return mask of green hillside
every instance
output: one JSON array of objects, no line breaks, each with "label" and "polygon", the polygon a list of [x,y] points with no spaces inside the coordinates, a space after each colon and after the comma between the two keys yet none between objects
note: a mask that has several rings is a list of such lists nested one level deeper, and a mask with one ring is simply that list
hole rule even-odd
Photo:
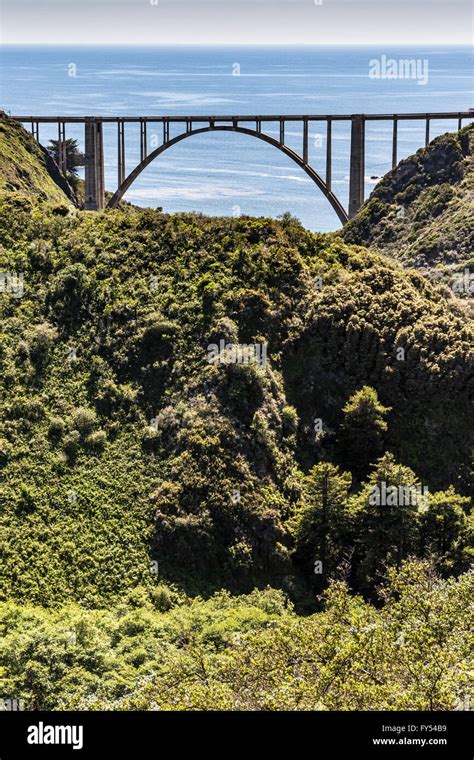
[{"label": "green hillside", "polygon": [[[448,709],[464,692],[466,615],[462,611],[469,582],[469,561],[472,329],[462,310],[420,274],[334,235],[311,234],[294,219],[208,218],[195,214],[168,215],[129,207],[97,214],[72,210],[65,198],[41,196],[26,184],[0,193],[0,254],[2,326],[0,345],[2,418],[0,452],[3,480],[0,514],[0,616],[5,639],[0,651],[2,693],[20,695],[29,707],[111,707],[115,709],[268,709],[413,708]],[[427,626],[414,645],[409,622],[420,614],[416,604],[426,604]],[[410,499],[380,504],[372,497],[386,489],[408,489]],[[302,693],[295,661],[288,653],[288,640],[305,663]],[[287,674],[289,691],[279,694],[272,662]],[[389,665],[402,633],[407,638],[397,667]],[[442,626],[436,650],[429,654],[432,628]],[[421,657],[420,678],[411,678],[410,666]],[[376,660],[380,676],[361,676]],[[195,674],[201,665],[211,673],[204,683]],[[31,176],[44,170],[34,155]],[[368,641],[364,631],[373,624],[377,633]],[[420,588],[420,599],[410,601],[413,587]],[[434,662],[443,663],[433,685]],[[18,172],[18,155],[6,173]],[[358,683],[353,702],[343,701]]]},{"label": "green hillside", "polygon": [[[470,124],[457,133],[447,133],[437,138],[414,155],[400,162],[397,167],[382,178],[358,214],[345,227],[343,235],[347,242],[368,245],[398,260],[406,266],[412,266],[437,279],[453,286],[457,275],[473,264],[474,236],[473,212],[474,188],[474,124]],[[458,294],[466,296],[466,288],[454,288]]]},{"label": "green hillside", "polygon": [[0,111],[0,191],[17,192],[51,203],[71,203],[74,199],[73,192],[68,182],[60,173],[56,165],[47,152],[20,124],[8,118],[4,112]]}]

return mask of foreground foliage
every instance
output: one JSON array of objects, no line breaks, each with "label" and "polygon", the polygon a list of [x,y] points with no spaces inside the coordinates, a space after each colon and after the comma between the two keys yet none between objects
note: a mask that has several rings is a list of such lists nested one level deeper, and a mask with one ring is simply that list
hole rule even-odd
[{"label": "foreground foliage", "polygon": [[457,133],[442,135],[412,156],[404,160],[392,171],[383,177],[359,212],[346,226],[343,233],[347,242],[368,245],[400,261],[406,266],[412,266],[421,270],[433,280],[446,283],[459,297],[468,298],[473,292],[472,284],[469,280],[469,273],[473,268],[474,230],[472,208],[474,181],[474,126],[472,122]]},{"label": "foreground foliage", "polygon": [[35,709],[196,710],[378,710],[440,710],[465,709],[469,698],[469,680],[472,675],[469,600],[472,595],[472,574],[442,581],[429,563],[408,561],[398,571],[391,570],[381,593],[383,605],[379,610],[350,593],[345,581],[334,581],[324,595],[324,611],[303,619],[296,616],[281,592],[269,590],[234,599],[223,591],[207,601],[172,598],[173,594],[162,589],[161,597],[173,605],[168,612],[157,613],[139,593],[112,611],[88,611],[68,605],[56,613],[9,603],[0,605],[0,623],[4,635],[0,653],[2,691],[24,700],[25,708]]}]

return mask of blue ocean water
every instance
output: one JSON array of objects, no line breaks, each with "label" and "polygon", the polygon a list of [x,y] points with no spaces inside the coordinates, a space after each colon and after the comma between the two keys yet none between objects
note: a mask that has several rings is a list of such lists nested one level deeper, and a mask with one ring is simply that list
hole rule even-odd
[{"label": "blue ocean water", "polygon": [[[431,48],[241,47],[24,47],[10,46],[0,49],[1,107],[14,115],[180,115],[385,113],[466,110],[473,105],[472,51],[467,47]],[[141,174],[124,197],[141,206],[162,206],[165,211],[196,211],[216,215],[250,214],[276,217],[287,210],[296,216],[310,229],[326,232],[341,226],[331,206],[299,166],[275,148],[249,136],[227,133],[209,133],[184,140],[160,156]],[[367,124],[366,157],[366,194],[391,166],[391,125],[387,121]],[[422,85],[415,79],[370,79],[369,62],[384,56],[397,59],[417,58],[428,63],[428,82]],[[349,123],[333,124],[333,191],[347,205],[349,161]],[[411,121],[399,124],[399,159],[408,156],[424,144],[424,122]],[[105,126],[106,187],[113,191],[117,188],[116,126]],[[310,126],[310,162],[324,176],[326,146],[324,123]],[[139,134],[136,126],[126,126],[126,170],[130,172],[139,161]],[[296,123],[286,130],[287,145],[301,151],[302,127]],[[432,121],[431,137],[457,128],[457,122]],[[40,139],[43,144],[58,136],[55,126],[41,125]],[[75,138],[83,147],[83,128],[68,124],[66,136]],[[154,148],[161,138],[161,127],[149,125],[148,140]],[[279,125],[270,123],[265,130],[277,138]]]}]

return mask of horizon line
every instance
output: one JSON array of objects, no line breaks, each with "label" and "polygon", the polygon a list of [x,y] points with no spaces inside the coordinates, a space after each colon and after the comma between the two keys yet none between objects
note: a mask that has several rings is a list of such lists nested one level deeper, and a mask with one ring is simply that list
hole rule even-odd
[{"label": "horizon line", "polygon": [[0,42],[0,48],[17,46],[28,47],[97,47],[101,46],[112,47],[173,47],[206,48],[252,47],[307,48],[330,47],[342,47],[347,48],[372,46],[401,47],[411,48],[416,47],[441,46],[445,48],[469,48],[474,52],[472,44],[468,42],[462,43],[435,41],[418,43],[390,42],[379,41],[375,42],[357,42],[351,43],[325,42],[313,43],[303,42],[285,43],[275,42],[247,43],[243,42],[215,43],[160,42],[144,42],[140,43],[120,42],[73,42],[69,43],[55,42],[18,42]]}]

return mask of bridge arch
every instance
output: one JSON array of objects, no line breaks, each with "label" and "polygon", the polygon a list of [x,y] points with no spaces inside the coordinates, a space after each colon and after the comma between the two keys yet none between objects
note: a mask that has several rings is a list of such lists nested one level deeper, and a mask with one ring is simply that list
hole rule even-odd
[{"label": "bridge arch", "polygon": [[245,127],[220,125],[221,126],[209,126],[187,131],[168,141],[146,156],[124,180],[108,203],[106,208],[116,208],[123,196],[143,170],[156,158],[170,147],[189,137],[207,132],[224,131],[236,132],[258,138],[275,147],[292,159],[299,167],[303,169],[327,199],[343,225],[348,221],[348,216],[344,208],[338,199],[328,187],[319,174],[297,154],[294,150],[265,134]]}]

